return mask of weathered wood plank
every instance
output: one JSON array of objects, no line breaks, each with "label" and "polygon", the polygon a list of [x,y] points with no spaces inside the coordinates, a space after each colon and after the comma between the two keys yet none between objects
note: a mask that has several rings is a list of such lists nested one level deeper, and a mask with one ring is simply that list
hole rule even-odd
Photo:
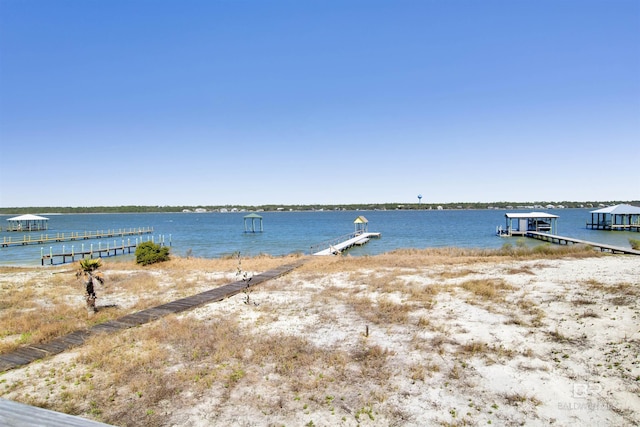
[{"label": "weathered wood plank", "polygon": [[58,427],[62,426],[73,427],[109,427],[110,425],[66,414],[24,404],[0,398],[0,425],[11,427],[25,427],[29,426],[50,427]]},{"label": "weathered wood plank", "polygon": [[581,244],[598,248],[602,251],[609,251],[612,253],[618,253],[640,255],[640,251],[638,250],[594,242],[563,236],[537,232],[532,231],[528,231],[525,236],[557,244],[563,244],[567,245],[568,243],[577,244]]},{"label": "weathered wood plank", "polygon": [[237,294],[246,289],[248,284],[252,287],[290,272],[307,261],[302,259],[296,262],[285,265],[254,276],[249,282],[243,281],[237,281],[184,298],[126,315],[120,318],[93,326],[87,330],[75,331],[67,335],[56,338],[48,342],[22,347],[14,351],[0,355],[0,372],[18,367],[48,356],[58,354],[70,348],[84,344],[88,338],[99,333],[109,333],[130,328],[151,322],[169,314],[182,312],[191,309],[213,302],[219,301]]}]

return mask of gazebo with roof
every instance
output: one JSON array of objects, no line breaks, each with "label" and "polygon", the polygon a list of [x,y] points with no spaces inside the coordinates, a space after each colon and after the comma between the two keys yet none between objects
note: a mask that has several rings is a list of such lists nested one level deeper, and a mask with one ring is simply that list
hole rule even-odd
[{"label": "gazebo with roof", "polygon": [[364,216],[360,215],[354,220],[354,224],[355,230],[353,231],[357,234],[361,234],[364,233],[368,231],[368,221]]},{"label": "gazebo with roof", "polygon": [[[255,233],[256,231],[263,232],[263,225],[262,218],[261,216],[254,213],[252,213],[245,216],[244,217],[244,229],[245,233],[250,232],[251,232]],[[259,222],[259,230],[256,229],[256,223],[257,219]],[[248,225],[248,220],[250,220],[250,228]]]},{"label": "gazebo with roof", "polygon": [[586,224],[587,227],[595,230],[607,230],[640,231],[640,207],[627,204],[620,204],[591,211],[591,222]]},{"label": "gazebo with roof", "polygon": [[7,219],[8,222],[7,231],[39,231],[48,229],[48,218],[31,214],[27,214]]}]

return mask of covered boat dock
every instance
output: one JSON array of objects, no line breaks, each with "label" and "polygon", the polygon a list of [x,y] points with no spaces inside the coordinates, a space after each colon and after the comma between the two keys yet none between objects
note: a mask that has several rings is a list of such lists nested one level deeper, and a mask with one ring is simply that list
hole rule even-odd
[{"label": "covered boat dock", "polygon": [[5,231],[15,231],[19,232],[32,231],[42,231],[48,229],[48,218],[31,214],[23,215],[7,219],[8,225]]},{"label": "covered boat dock", "polygon": [[586,224],[586,227],[595,230],[607,230],[640,231],[640,207],[626,204],[618,204],[620,205],[611,206],[596,210],[591,212],[591,222]]},{"label": "covered boat dock", "polygon": [[532,231],[555,234],[557,233],[557,222],[558,216],[552,214],[541,212],[532,212],[528,213],[505,213],[506,223],[505,228],[498,226],[496,230],[496,234],[502,237],[523,236]]}]

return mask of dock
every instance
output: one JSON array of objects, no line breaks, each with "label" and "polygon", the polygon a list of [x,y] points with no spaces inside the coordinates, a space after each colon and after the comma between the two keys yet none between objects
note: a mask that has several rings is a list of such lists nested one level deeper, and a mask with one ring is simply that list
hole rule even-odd
[{"label": "dock", "polygon": [[623,231],[640,232],[640,224],[613,224],[609,222],[600,222],[596,223],[587,223],[585,227],[595,230],[618,231]]},{"label": "dock", "polygon": [[382,233],[376,232],[360,232],[356,231],[356,232],[348,234],[318,245],[316,246],[329,246],[325,249],[311,253],[314,255],[322,256],[339,254],[348,249],[354,246],[361,246],[367,243],[372,238],[380,238]]},{"label": "dock", "polygon": [[581,244],[590,246],[598,249],[602,252],[606,252],[626,254],[640,255],[640,250],[638,250],[594,242],[563,236],[539,232],[533,231],[528,231],[524,236],[560,245],[575,244]]},{"label": "dock", "polygon": [[[75,251],[59,253],[41,254],[41,265],[45,266],[45,260],[49,260],[49,265],[60,264],[64,264],[68,262],[75,262],[76,258],[80,259],[84,259],[85,257],[94,258],[94,256],[98,258],[116,256],[117,256],[119,251],[121,256],[125,254],[125,253],[130,254],[132,249],[135,251],[137,244],[128,244],[130,245],[125,245],[92,250],[75,252]],[[57,263],[53,262],[56,259],[62,260]]]},{"label": "dock", "polygon": [[22,239],[15,239],[12,237],[4,237],[0,243],[0,247],[21,246],[39,244],[54,243],[84,240],[134,236],[154,233],[153,227],[134,228],[113,230],[99,230],[95,232],[89,231],[80,232],[58,233],[54,235],[44,234],[40,234],[40,236],[35,236],[31,234],[27,235],[23,235]]},{"label": "dock", "polygon": [[[136,249],[139,244],[144,242],[142,236],[139,241],[137,237],[133,244],[128,238],[126,244],[123,238],[120,245],[114,240],[112,245],[107,243],[105,248],[100,241],[96,249],[92,243],[86,251],[82,243],[80,251],[76,251],[73,244],[68,252],[63,244],[62,248],[62,252],[54,253],[51,246],[48,254],[44,252],[44,248],[41,248],[41,265],[44,266],[47,259],[50,265],[59,264],[64,264],[68,262],[75,262],[76,259],[83,259],[86,257],[93,258],[110,257],[120,255],[131,254]],[[165,246],[165,239],[163,235],[159,235],[157,240],[159,245]],[[171,247],[171,235],[168,242]],[[151,238],[146,241],[155,241]],[[56,259],[61,261],[55,262]]]},{"label": "dock", "polygon": [[591,211],[591,221],[586,223],[586,227],[595,230],[620,231],[640,232],[640,207],[626,204],[618,204],[620,205],[611,206],[597,210]]}]

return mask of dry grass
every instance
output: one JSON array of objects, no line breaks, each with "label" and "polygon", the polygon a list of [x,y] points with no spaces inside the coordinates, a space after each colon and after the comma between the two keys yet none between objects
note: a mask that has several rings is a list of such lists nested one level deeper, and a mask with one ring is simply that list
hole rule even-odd
[{"label": "dry grass", "polygon": [[[420,251],[397,251],[377,257],[313,257],[294,273],[256,287],[252,296],[260,305],[244,305],[242,296],[114,334],[97,336],[54,364],[33,364],[19,380],[0,381],[0,394],[20,401],[123,426],[201,425],[238,423],[268,425],[441,425],[519,424],[547,418],[536,408],[555,409],[525,390],[492,390],[493,379],[480,376],[483,369],[502,364],[508,371],[558,378],[578,370],[561,368],[580,351],[601,351],[566,325],[570,320],[609,321],[590,312],[575,313],[576,307],[600,294],[598,309],[614,308],[614,297],[632,301],[638,289],[632,283],[583,281],[584,293],[565,299],[570,315],[549,311],[549,304],[568,291],[533,286],[529,281],[544,268],[553,270],[542,262],[517,264],[517,260],[552,259],[552,254],[444,249]],[[140,309],[236,280],[237,258],[217,260],[181,259],[143,268],[125,263],[105,264],[106,286],[98,289],[99,301],[118,301],[115,307],[103,307],[95,317],[87,319],[80,287],[64,269],[49,270],[24,284],[0,279],[0,325],[7,330],[0,343],[15,346],[52,337]],[[632,382],[637,341],[627,340],[615,345],[613,339],[602,352],[588,355],[593,361],[611,357],[610,365],[621,364],[615,387]],[[279,258],[263,257],[242,260],[242,269],[253,274],[299,259],[295,256]],[[562,252],[555,256],[581,258],[582,252]],[[543,319],[564,329],[540,328]],[[555,362],[558,350],[572,357]],[[402,402],[414,402],[418,412]],[[547,346],[533,351],[533,344]],[[193,424],[192,415],[202,423]],[[367,335],[364,325],[372,325]],[[619,354],[628,355],[621,363]]]},{"label": "dry grass", "polygon": [[638,303],[638,298],[640,295],[640,288],[636,283],[636,285],[626,282],[611,284],[607,284],[594,279],[591,279],[584,282],[588,289],[599,292],[614,306],[633,306]]},{"label": "dry grass", "polygon": [[463,282],[460,287],[485,301],[503,301],[505,291],[514,290],[515,288],[507,283],[502,279],[476,279]]},{"label": "dry grass", "polygon": [[[382,383],[390,378],[390,371],[384,369],[391,352],[384,348],[361,341],[351,353],[331,351],[314,346],[303,338],[285,335],[273,336],[256,336],[233,320],[219,317],[212,323],[206,324],[192,317],[179,318],[171,316],[155,324],[109,336],[95,337],[85,346],[74,364],[51,374],[58,386],[52,388],[46,402],[34,400],[30,403],[58,409],[62,408],[71,413],[91,413],[95,418],[118,425],[162,425],[162,402],[184,399],[180,392],[189,388],[191,398],[196,399],[204,393],[215,392],[224,401],[230,399],[236,387],[248,387],[259,382],[264,374],[270,376],[280,392],[290,397],[273,402],[277,407],[291,405],[297,396],[331,396],[347,383],[362,377]],[[364,407],[374,395],[376,400],[385,400],[385,396],[378,392],[367,395],[354,396],[348,406]],[[358,364],[362,369],[355,373],[348,366]]]},{"label": "dry grass", "polygon": [[[234,281],[238,263],[237,258],[219,259],[175,258],[168,262],[148,267],[142,267],[132,262],[105,262],[101,269],[106,279],[105,285],[97,287],[99,313],[94,318],[88,318],[84,308],[83,285],[75,276],[75,269],[69,265],[41,270],[36,279],[0,283],[0,353],[11,351],[22,345],[40,343],[92,325],[114,319],[121,316],[190,295]],[[261,272],[298,259],[298,256],[282,257],[261,256],[244,260],[242,266],[247,271]],[[0,273],[8,273],[12,275],[29,274],[35,269],[27,268],[1,267]],[[125,304],[113,304],[113,300],[122,300]],[[209,277],[214,273],[218,276],[213,278]]]},{"label": "dry grass", "polygon": [[542,402],[538,399],[534,397],[525,394],[519,393],[506,393],[503,397],[505,401],[508,405],[514,406],[518,406],[524,404],[528,402],[535,406],[539,406]]}]

